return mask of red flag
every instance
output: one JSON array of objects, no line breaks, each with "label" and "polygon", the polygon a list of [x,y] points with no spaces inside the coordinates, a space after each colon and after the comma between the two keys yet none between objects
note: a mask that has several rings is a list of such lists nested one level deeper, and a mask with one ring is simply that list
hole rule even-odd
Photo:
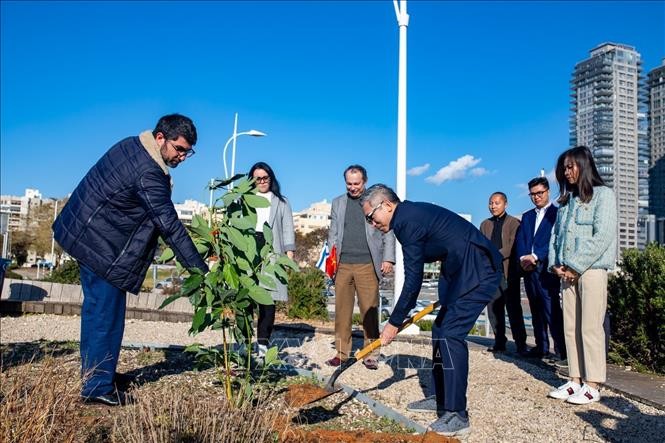
[{"label": "red flag", "polygon": [[331,251],[330,250],[330,255],[326,258],[325,267],[325,271],[328,276],[333,279],[336,273],[337,269],[336,246],[334,244]]}]

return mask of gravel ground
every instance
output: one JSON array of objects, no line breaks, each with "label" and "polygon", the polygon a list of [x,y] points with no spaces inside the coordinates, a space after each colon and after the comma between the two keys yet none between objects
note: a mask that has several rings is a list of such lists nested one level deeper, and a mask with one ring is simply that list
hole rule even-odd
[{"label": "gravel ground", "polygon": [[[662,441],[665,434],[665,412],[606,390],[602,391],[601,402],[585,406],[576,406],[546,398],[547,392],[562,382],[550,368],[522,362],[509,356],[498,357],[472,347],[470,354],[470,370],[468,400],[472,429],[468,442],[504,441],[610,441],[643,442]],[[431,350],[429,345],[396,342],[382,350],[382,361],[377,371],[369,371],[360,364],[354,365],[340,376],[339,382],[353,387],[425,426],[436,418],[433,413],[414,414],[406,411],[406,406],[409,402],[420,399],[431,392],[430,370],[417,368],[430,365]],[[28,342],[41,339],[60,341],[79,340],[79,317],[32,315],[20,317],[2,317],[0,328],[0,341],[4,344],[15,342]],[[273,335],[276,340],[281,339],[282,358],[290,363],[326,376],[334,371],[323,363],[334,354],[331,335],[316,334],[286,335],[281,331]],[[152,343],[185,345],[196,342],[210,345],[219,344],[219,333],[206,332],[194,338],[187,335],[188,324],[127,320],[124,343]]]}]

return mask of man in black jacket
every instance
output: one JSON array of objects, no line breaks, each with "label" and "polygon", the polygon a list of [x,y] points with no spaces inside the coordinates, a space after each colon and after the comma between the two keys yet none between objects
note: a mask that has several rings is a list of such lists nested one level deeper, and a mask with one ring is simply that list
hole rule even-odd
[{"label": "man in black jacket", "polygon": [[127,292],[138,293],[156,251],[159,235],[173,249],[179,261],[187,268],[196,267],[207,273],[208,269],[179,219],[171,200],[171,178],[168,167],[173,168],[195,153],[192,147],[197,141],[196,129],[190,118],[176,114],[161,117],[154,130],[122,140],[109,149],[89,171],[75,189],[53,226],[55,238],[65,251],[79,262],[84,299],[81,314],[81,350],[83,385],[81,395],[84,401],[116,406],[126,401],[125,394],[116,390],[114,382],[118,382],[116,370],[123,334]]}]

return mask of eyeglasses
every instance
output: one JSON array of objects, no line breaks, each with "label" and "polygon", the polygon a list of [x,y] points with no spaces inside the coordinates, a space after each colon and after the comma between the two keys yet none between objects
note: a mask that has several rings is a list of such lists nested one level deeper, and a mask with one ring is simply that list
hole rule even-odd
[{"label": "eyeglasses", "polygon": [[186,148],[182,146],[171,143],[172,147],[177,151],[179,155],[184,155],[187,159],[195,154],[195,152],[193,148]]},{"label": "eyeglasses", "polygon": [[270,181],[270,176],[262,176],[260,177],[254,177],[255,182],[258,183],[266,183]]},{"label": "eyeglasses", "polygon": [[529,194],[532,198],[537,197],[541,197],[550,190],[543,190],[545,191],[531,192]]},{"label": "eyeglasses", "polygon": [[373,216],[377,209],[378,209],[382,206],[382,202],[381,202],[376,206],[366,215],[365,216],[366,221],[370,224],[374,223],[374,221]]}]

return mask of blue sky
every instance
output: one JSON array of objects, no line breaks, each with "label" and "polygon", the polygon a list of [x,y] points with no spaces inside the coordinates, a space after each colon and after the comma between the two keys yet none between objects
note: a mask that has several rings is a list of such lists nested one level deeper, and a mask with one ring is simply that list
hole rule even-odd
[{"label": "blue sky", "polygon": [[[153,128],[159,116],[176,111],[192,117],[198,128],[197,154],[174,170],[174,202],[191,198],[208,202],[206,184],[211,177],[223,177],[222,148],[232,133],[234,112],[239,112],[239,130],[259,129],[269,134],[264,138],[238,137],[236,170],[245,171],[257,160],[270,163],[295,211],[324,198],[329,200],[345,191],[341,173],[349,163],[362,163],[369,171],[369,183],[395,184],[396,156],[398,31],[392,1],[267,2],[120,2],[1,2],[1,193],[22,195],[26,187],[39,188],[45,196],[66,196],[102,154],[119,139]],[[431,166],[421,174],[407,177],[407,199],[437,203],[458,212],[471,213],[476,226],[488,215],[486,204],[489,194],[499,189],[509,195],[509,213],[519,213],[531,207],[522,185],[544,168],[551,172],[558,153],[568,147],[569,82],[575,63],[587,57],[590,50],[606,40],[635,46],[642,56],[644,73],[659,65],[665,54],[665,2],[439,2],[409,1],[407,168]],[[445,166],[454,180],[435,180],[435,173]]]}]

